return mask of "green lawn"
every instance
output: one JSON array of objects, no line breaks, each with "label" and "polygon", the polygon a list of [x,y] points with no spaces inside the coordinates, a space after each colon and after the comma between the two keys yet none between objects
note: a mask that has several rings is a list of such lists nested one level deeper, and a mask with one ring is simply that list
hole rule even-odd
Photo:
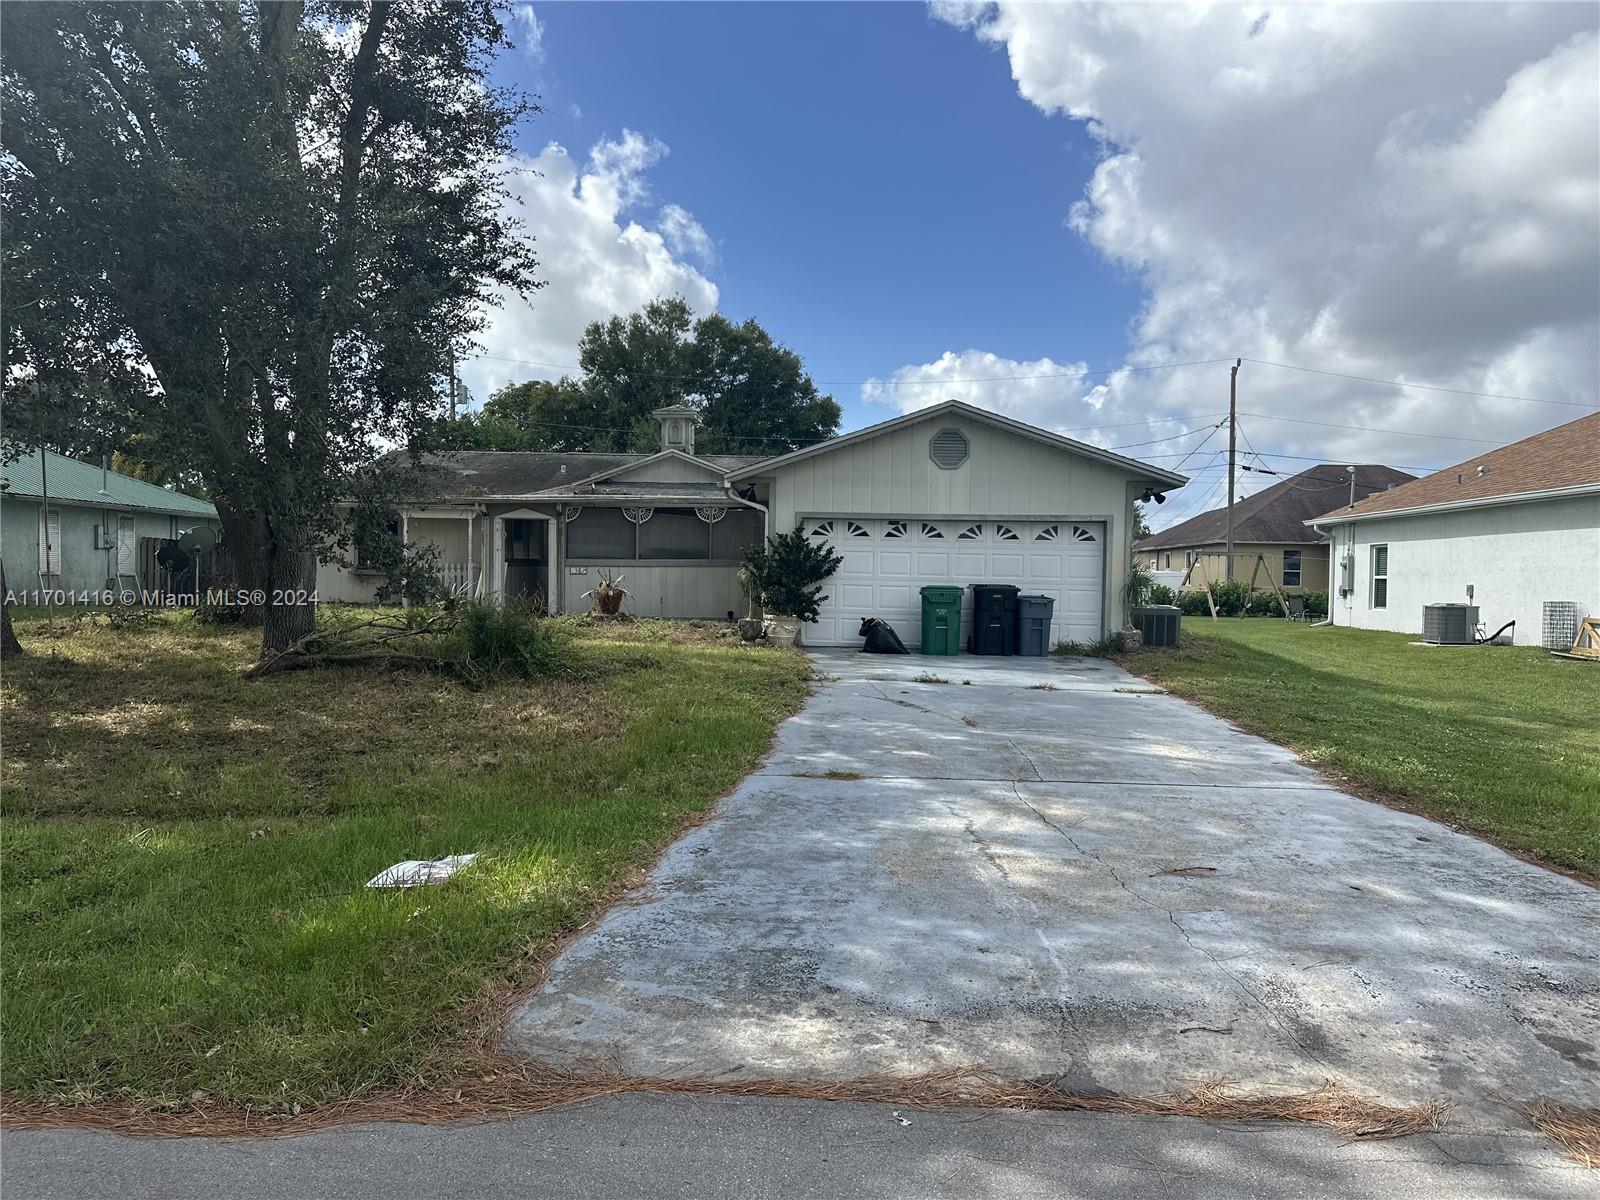
[{"label": "green lawn", "polygon": [[[280,1110],[346,1097],[383,1084],[441,1078],[465,1064],[494,990],[528,978],[555,937],[580,925],[676,831],[755,764],[779,719],[802,701],[810,668],[798,652],[744,648],[709,631],[648,621],[608,632],[565,622],[569,671],[554,680],[469,690],[432,675],[354,670],[302,671],[245,682],[255,636],[164,618],[149,629],[76,628],[56,619],[56,638],[31,614],[17,621],[28,656],[4,668],[3,1084],[20,1092],[80,1101],[119,1095],[165,1105],[224,1098]],[[473,851],[483,857],[443,887],[376,892],[362,884],[391,862]]]},{"label": "green lawn", "polygon": [[1315,628],[1280,620],[1184,618],[1183,647],[1177,651],[1147,650],[1120,658],[1124,665],[1260,734],[1298,750],[1372,796],[1389,799],[1480,833],[1499,844],[1587,874],[1600,877],[1600,665],[1559,659],[1535,648],[1435,648],[1410,645],[1415,636],[1329,627]]}]

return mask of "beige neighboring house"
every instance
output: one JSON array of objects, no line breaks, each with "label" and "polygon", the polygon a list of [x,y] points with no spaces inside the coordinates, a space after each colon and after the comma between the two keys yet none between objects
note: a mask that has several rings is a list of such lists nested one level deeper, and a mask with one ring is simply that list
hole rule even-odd
[{"label": "beige neighboring house", "polygon": [[[1329,588],[1329,550],[1327,537],[1305,523],[1328,509],[1329,505],[1362,498],[1412,481],[1416,477],[1381,464],[1319,465],[1287,478],[1235,504],[1234,578],[1248,583],[1254,574],[1257,588],[1270,588],[1275,584],[1292,594]],[[1208,511],[1160,531],[1138,543],[1134,550],[1142,563],[1173,587],[1184,577],[1190,590],[1227,579],[1227,511],[1225,506]]]},{"label": "beige neighboring house", "polygon": [[1331,537],[1339,575],[1329,606],[1333,624],[1420,633],[1425,605],[1466,602],[1476,606],[1486,635],[1515,620],[1515,643],[1540,645],[1546,601],[1577,605],[1577,616],[1600,616],[1600,413],[1595,413],[1314,518],[1309,527]]},{"label": "beige neighboring house", "polygon": [[[844,562],[827,584],[819,622],[803,631],[807,645],[856,645],[862,617],[888,619],[908,645],[920,644],[920,587],[930,584],[1010,583],[1056,600],[1052,640],[1095,641],[1126,624],[1125,590],[1135,500],[1183,486],[1186,477],[961,402],[949,401],[783,455],[764,458],[699,455],[695,449],[695,411],[682,406],[656,411],[662,447],[653,454],[466,452],[426,457],[435,482],[431,495],[405,506],[397,535],[407,542],[437,544],[446,576],[459,592],[489,598],[539,594],[555,612],[585,612],[601,571],[623,575],[628,595],[623,610],[637,616],[725,618],[744,609],[736,568],[745,549],[771,533],[801,528],[807,537],[833,546]],[[382,579],[356,567],[323,566],[318,591],[324,600],[371,602]]]}]

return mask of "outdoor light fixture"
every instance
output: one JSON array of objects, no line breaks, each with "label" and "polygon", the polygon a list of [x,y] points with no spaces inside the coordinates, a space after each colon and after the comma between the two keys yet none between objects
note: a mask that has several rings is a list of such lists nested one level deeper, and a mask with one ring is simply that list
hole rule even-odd
[{"label": "outdoor light fixture", "polygon": [[1147,486],[1140,498],[1141,502],[1148,502],[1153,501],[1158,504],[1164,504],[1166,498],[1165,494]]}]

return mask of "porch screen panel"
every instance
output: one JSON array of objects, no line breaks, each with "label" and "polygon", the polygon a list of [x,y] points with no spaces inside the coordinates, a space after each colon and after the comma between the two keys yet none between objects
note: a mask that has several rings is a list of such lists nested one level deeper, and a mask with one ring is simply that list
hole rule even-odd
[{"label": "porch screen panel", "polygon": [[737,560],[742,556],[746,548],[761,541],[763,528],[762,514],[753,510],[737,507],[728,509],[723,518],[711,527],[711,558],[715,560]]},{"label": "porch screen panel", "polygon": [[567,554],[568,559],[621,560],[633,560],[635,556],[635,527],[618,508],[584,507],[577,516],[566,524]]},{"label": "porch screen panel", "polygon": [[656,508],[651,518],[639,526],[639,559],[656,559],[706,560],[709,556],[710,537],[708,525],[700,519],[692,508]]}]

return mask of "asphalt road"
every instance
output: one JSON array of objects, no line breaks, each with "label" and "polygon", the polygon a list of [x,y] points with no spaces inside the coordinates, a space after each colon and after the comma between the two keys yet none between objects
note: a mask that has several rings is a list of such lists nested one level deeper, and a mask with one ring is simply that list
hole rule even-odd
[{"label": "asphalt road", "polygon": [[1311,1198],[1406,1200],[1540,1200],[1597,1195],[1600,1173],[1564,1162],[1534,1134],[1415,1137],[1391,1142],[1344,1144],[1323,1129],[1074,1114],[899,1110],[866,1104],[624,1096],[506,1123],[450,1128],[374,1125],[280,1141],[138,1140],[75,1131],[9,1132],[0,1144],[0,1188],[7,1200],[537,1200],[722,1200],[845,1200],[856,1196],[895,1200],[1141,1200],[1231,1200]]}]

